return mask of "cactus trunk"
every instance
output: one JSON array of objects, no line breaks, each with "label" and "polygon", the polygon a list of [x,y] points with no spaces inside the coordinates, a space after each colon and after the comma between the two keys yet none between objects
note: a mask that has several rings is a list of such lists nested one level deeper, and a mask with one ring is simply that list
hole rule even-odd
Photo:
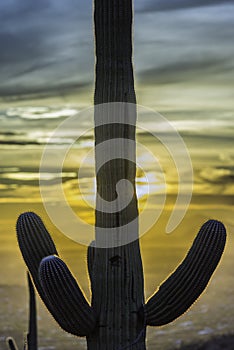
[{"label": "cactus trunk", "polygon": [[[123,209],[113,213],[107,213],[102,207],[101,200],[97,198],[96,217],[96,247],[93,253],[89,271],[91,280],[92,296],[92,305],[98,315],[98,325],[95,332],[87,337],[88,350],[98,350],[145,349],[145,330],[144,319],[139,311],[143,309],[144,300],[143,273],[138,237],[138,214],[135,184],[136,168],[135,161],[127,160],[129,153],[135,158],[135,144],[136,100],[134,86],[132,59],[132,0],[95,0],[94,16],[96,41],[96,75],[95,98],[95,145],[103,144],[102,152],[96,148],[96,164],[102,161],[103,154],[108,155],[111,160],[105,163],[96,174],[97,184],[97,192],[101,198],[111,202],[116,199],[116,184],[123,178],[131,183],[133,192],[129,204]],[[108,140],[118,139],[118,147],[122,157],[115,160],[115,145],[108,147]],[[116,228],[117,236],[113,237],[101,229]],[[126,195],[129,190],[128,186],[123,185],[122,191],[119,195]],[[130,243],[124,245],[125,235],[131,235],[132,239]],[[120,103],[109,108],[101,105],[118,101]],[[113,112],[116,116],[116,123],[109,123],[108,120],[113,118]],[[126,230],[126,225],[135,219],[135,224]],[[124,140],[127,139],[133,141],[126,147]],[[126,107],[129,102],[132,108]],[[131,121],[131,125],[127,125]]]}]

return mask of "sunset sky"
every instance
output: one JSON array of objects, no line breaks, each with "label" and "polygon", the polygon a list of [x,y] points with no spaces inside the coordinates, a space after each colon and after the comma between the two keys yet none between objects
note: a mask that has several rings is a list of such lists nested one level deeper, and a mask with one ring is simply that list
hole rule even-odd
[{"label": "sunset sky", "polygon": [[[141,105],[152,109],[150,113],[138,114],[138,121],[144,122],[145,130],[137,128],[137,140],[143,147],[137,154],[137,162],[143,161],[143,170],[138,167],[137,177],[138,209],[143,210],[147,199],[152,197],[145,220],[149,220],[160,205],[160,195],[167,193],[166,205],[159,220],[141,240],[144,269],[146,297],[150,295],[183,258],[200,226],[207,220],[213,218],[223,221],[229,233],[234,231],[234,58],[234,0],[134,0],[134,67],[137,101]],[[77,134],[84,128],[93,127],[93,118],[88,120],[78,113],[93,105],[94,79],[93,1],[89,0],[0,0],[0,219],[0,265],[4,266],[0,275],[0,295],[3,308],[0,324],[0,349],[6,336],[15,335],[20,339],[23,332],[22,313],[26,318],[25,303],[25,289],[18,290],[18,286],[25,286],[25,267],[16,242],[15,226],[18,215],[25,211],[33,211],[41,215],[54,238],[61,254],[72,268],[87,295],[90,289],[86,266],[86,247],[74,243],[67,232],[63,235],[46,213],[40,194],[39,169],[43,151],[52,133],[66,118],[78,115],[85,123],[76,128],[64,129],[51,143],[54,153],[41,185],[48,189],[52,195],[51,203],[57,210],[56,185],[58,181],[57,158],[62,146],[68,147],[74,144],[64,161],[62,175],[63,187],[68,203],[79,217],[87,223],[94,223],[94,212],[81,195],[81,188],[86,199],[95,204],[94,159],[85,158],[95,144],[90,131],[77,141]],[[213,280],[213,287],[185,318],[171,327],[149,333],[149,345],[162,338],[162,343],[173,339],[172,346],[176,339],[204,339],[202,331],[209,329],[215,334],[233,332],[234,313],[233,292],[233,237],[229,234],[228,244],[221,267]],[[173,151],[177,144],[173,138],[177,130],[184,141],[191,159],[194,178],[192,198],[189,209],[173,235],[165,235],[165,228],[175,203],[178,190],[178,169],[167,148],[149,133],[156,132],[160,135],[167,134],[152,110],[160,112],[175,130],[169,149]],[[43,338],[59,349],[65,349],[64,344],[54,335],[60,331],[56,325],[48,326],[48,314],[38,323]],[[180,162],[180,171],[187,180],[188,166]],[[186,194],[191,184],[185,182],[181,193]],[[16,286],[16,296],[8,291],[8,286]],[[82,167],[82,175],[77,180],[77,169]],[[86,236],[86,230],[77,230],[77,234]],[[24,296],[23,307],[18,296]],[[78,349],[75,343],[69,349]],[[146,192],[150,183],[150,194]],[[64,342],[64,333],[60,334]]]},{"label": "sunset sky", "polygon": [[[136,0],[134,4],[135,15],[134,22],[134,66],[138,103],[161,113],[170,120],[173,126],[183,137],[192,158],[194,174],[194,192],[233,194],[233,148],[234,116],[233,118],[234,96],[233,80],[234,76],[234,47],[233,43],[234,31],[234,1],[188,1]],[[0,64],[0,99],[1,103],[0,112],[1,131],[0,135],[1,169],[1,202],[8,201],[39,200],[38,171],[41,154],[50,134],[63,120],[92,105],[94,81],[94,53],[92,1],[70,0],[45,0],[38,2],[27,0],[2,0],[0,4],[1,31],[0,36],[1,49]],[[167,175],[167,186],[170,193],[176,193],[175,176],[164,155],[162,159]],[[75,160],[71,157],[64,175],[67,188],[74,194],[74,173],[71,167]],[[154,118],[144,119],[145,126],[150,130],[160,131],[160,126]],[[143,136],[143,142],[159,156],[160,151],[152,139]],[[54,142],[70,143],[75,136],[72,130]],[[80,143],[80,154],[92,146],[91,140],[85,140]],[[154,164],[146,165],[151,173],[155,171]],[[90,127],[94,124],[90,119]],[[82,159],[78,156],[77,163]]]},{"label": "sunset sky", "polygon": [[[186,1],[136,0],[134,6],[134,68],[138,103],[162,113],[183,138],[191,158],[194,175],[193,195],[219,195],[220,204],[229,205],[234,191],[233,141],[234,129],[234,90],[233,86],[234,70],[234,47],[233,43],[234,31],[234,1]],[[39,165],[43,150],[52,132],[62,121],[87,107],[92,106],[94,85],[94,51],[92,1],[70,0],[45,0],[38,2],[27,0],[3,0],[0,4],[1,33],[0,82],[0,121],[1,125],[0,140],[1,163],[0,168],[0,184],[1,194],[0,203],[41,202],[39,187]],[[170,156],[160,147],[156,139],[149,136],[148,130],[164,133],[154,115],[146,117],[138,114],[138,120],[143,120],[146,131],[138,130],[138,141],[143,143],[145,150],[138,154],[138,160],[142,159],[146,160],[143,167],[151,184],[151,195],[156,195],[155,202],[162,191],[174,196],[177,192],[178,168],[170,160]],[[93,139],[86,135],[84,139],[78,141],[64,163],[63,176],[64,187],[69,200],[79,203],[82,215],[94,221],[78,193],[76,169],[82,164],[85,169],[82,180],[85,185],[86,195],[95,197],[94,173],[94,158],[91,165],[86,161],[82,161],[82,155],[88,152],[93,146]],[[75,141],[77,128],[72,128],[61,133],[53,142],[55,148],[60,144],[67,146]],[[54,185],[57,180],[55,155],[51,161],[51,174],[46,174],[45,186],[50,186],[56,192]],[[138,178],[138,195],[143,198],[147,191],[145,186],[146,178],[141,174]],[[147,162],[149,149],[159,161],[163,174],[158,170],[155,161]],[[179,171],[186,176],[188,169],[184,163]],[[183,194],[188,190],[189,184],[184,183]],[[89,121],[89,127],[93,127],[92,117]],[[175,143],[168,148],[175,149]],[[203,201],[200,206],[208,204]]]},{"label": "sunset sky", "polygon": [[[139,103],[163,111],[167,109],[180,110],[206,109],[213,110],[233,110],[234,47],[233,43],[234,31],[234,1],[215,1],[175,0],[171,1],[155,0],[135,0],[134,52],[135,76]],[[36,105],[42,97],[55,97],[59,103],[71,101],[80,104],[92,104],[94,73],[93,26],[92,17],[92,1],[75,0],[43,0],[36,2],[29,0],[2,0],[0,4],[0,16],[1,26],[0,41],[1,45],[0,74],[1,78],[0,95],[2,104],[11,101],[37,99]]]}]

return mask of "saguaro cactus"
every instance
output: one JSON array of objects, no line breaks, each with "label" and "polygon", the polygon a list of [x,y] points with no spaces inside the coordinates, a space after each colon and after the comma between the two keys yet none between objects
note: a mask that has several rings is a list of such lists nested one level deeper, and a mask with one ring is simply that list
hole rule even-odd
[{"label": "saguaro cactus", "polygon": [[[96,232],[95,242],[88,248],[88,269],[91,281],[92,301],[89,305],[78,285],[65,264],[59,257],[54,244],[41,219],[35,213],[24,213],[19,217],[17,225],[17,235],[21,251],[39,294],[50,312],[64,330],[78,336],[86,336],[89,350],[98,350],[145,349],[145,333],[147,325],[158,326],[172,321],[186,311],[204,290],[221,257],[225,245],[226,233],[223,224],[212,219],[203,225],[183,262],[151,298],[145,303],[144,297],[143,272],[139,245],[137,220],[138,214],[135,184],[136,168],[135,162],[129,161],[129,152],[135,156],[135,126],[132,120],[136,121],[136,109],[131,107],[131,114],[125,104],[128,103],[134,107],[136,102],[132,63],[132,0],[95,0],[94,20],[95,24],[96,46],[95,128],[95,138],[96,146],[113,139],[134,141],[127,147],[125,141],[117,143],[123,157],[115,159],[114,156],[96,172],[97,183]],[[116,185],[122,178],[132,185],[133,190],[131,200],[125,208],[116,212],[105,212],[102,208],[102,198],[111,203],[116,197]],[[129,234],[133,236],[125,245],[121,239],[117,239],[102,233],[114,228],[118,231],[117,238]],[[114,102],[123,103],[116,109],[109,108],[102,123],[103,113],[102,104],[110,104]],[[121,118],[114,123],[108,123],[112,112]],[[131,227],[132,232],[125,232],[124,227],[133,221],[137,224]],[[106,150],[110,156],[115,154],[115,147]],[[119,193],[125,196],[128,189],[127,184]],[[96,164],[103,155],[96,150]]]}]

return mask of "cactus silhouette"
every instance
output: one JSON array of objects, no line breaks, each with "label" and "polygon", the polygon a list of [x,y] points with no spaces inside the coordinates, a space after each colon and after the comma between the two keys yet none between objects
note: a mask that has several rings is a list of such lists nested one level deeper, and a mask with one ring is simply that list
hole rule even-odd
[{"label": "cactus silhouette", "polygon": [[[28,286],[29,292],[29,323],[28,332],[26,336],[26,338],[24,342],[24,350],[37,350],[37,324],[36,315],[37,317],[36,306],[35,293],[32,281],[29,273],[27,273]],[[14,339],[10,337],[9,336],[6,340],[6,344],[7,343],[10,350],[18,350],[18,348],[16,344]]]},{"label": "cactus silhouette", "polygon": [[[111,202],[116,198],[116,185],[120,179],[127,179],[134,188],[132,199],[126,208],[116,213],[107,213],[99,209],[95,211],[96,223],[95,241],[88,247],[88,270],[91,282],[92,298],[90,306],[66,265],[59,257],[55,246],[40,217],[31,212],[21,214],[17,223],[17,237],[23,257],[41,298],[50,312],[58,323],[65,331],[80,336],[86,336],[89,350],[102,350],[145,349],[146,326],[161,326],[172,321],[184,313],[195,301],[204,290],[221,258],[225,246],[226,234],[223,224],[212,219],[203,225],[185,259],[153,296],[146,303],[144,297],[144,278],[138,236],[138,225],[134,234],[135,239],[129,243],[113,247],[112,246],[100,248],[100,243],[103,239],[98,228],[118,228],[120,233],[125,224],[138,217],[137,199],[135,186],[136,168],[135,162],[126,161],[129,150],[122,143],[122,159],[113,159],[102,167],[96,174],[97,184],[97,192],[101,198]],[[135,141],[135,126],[131,123],[128,109],[122,109],[124,123],[106,123],[100,126],[101,114],[96,106],[108,103],[117,102],[136,104],[132,60],[132,0],[94,0],[94,15],[96,46],[96,80],[94,102],[96,107],[94,116],[96,145],[111,139],[129,139]],[[96,162],[101,155],[96,151]]]},{"label": "cactus silhouette", "polygon": [[9,337],[6,341],[10,350],[18,350],[18,348],[16,344],[14,339]]}]

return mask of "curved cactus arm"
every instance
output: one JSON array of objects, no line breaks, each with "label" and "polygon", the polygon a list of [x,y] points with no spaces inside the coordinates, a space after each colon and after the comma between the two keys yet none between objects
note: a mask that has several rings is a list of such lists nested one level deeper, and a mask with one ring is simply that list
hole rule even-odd
[{"label": "curved cactus arm", "polygon": [[90,306],[84,297],[83,294],[65,263],[57,256],[50,256],[42,259],[39,269],[39,277],[44,292],[49,302],[53,307],[52,315],[58,320],[63,319],[62,328],[64,323],[67,325],[65,330],[77,336],[86,336],[92,332],[96,325],[96,316],[94,310]]},{"label": "curved cactus arm", "polygon": [[18,350],[18,348],[16,344],[14,339],[12,337],[8,337],[6,340],[6,342],[8,346],[9,349],[12,350]]},{"label": "curved cactus arm", "polygon": [[184,260],[170,277],[161,285],[159,289],[148,301],[145,306],[145,312],[147,325],[154,326],[162,326],[174,320],[186,311],[196,300],[205,289],[212,275],[220,260],[225,246],[226,238],[226,231],[224,225],[220,222],[214,220],[210,220],[203,225],[194,241],[192,246]]},{"label": "curved cactus arm", "polygon": [[24,260],[32,277],[33,281],[38,292],[41,298],[50,312],[52,312],[52,308],[47,300],[45,295],[42,289],[39,281],[38,272],[41,260],[45,257],[54,254],[58,254],[56,248],[52,239],[39,216],[32,212],[27,212],[20,215],[17,221],[16,228],[18,243]]},{"label": "curved cactus arm", "polygon": [[26,264],[31,275],[36,288],[41,298],[49,311],[53,316],[59,325],[65,330],[70,333],[73,333],[73,328],[71,329],[71,325],[67,318],[61,317],[54,306],[50,299],[48,299],[42,287],[40,282],[38,273],[40,264],[43,258],[53,255],[58,255],[56,248],[53,241],[51,237],[39,216],[32,212],[27,212],[20,215],[18,219],[16,227],[18,243],[23,257]]}]

